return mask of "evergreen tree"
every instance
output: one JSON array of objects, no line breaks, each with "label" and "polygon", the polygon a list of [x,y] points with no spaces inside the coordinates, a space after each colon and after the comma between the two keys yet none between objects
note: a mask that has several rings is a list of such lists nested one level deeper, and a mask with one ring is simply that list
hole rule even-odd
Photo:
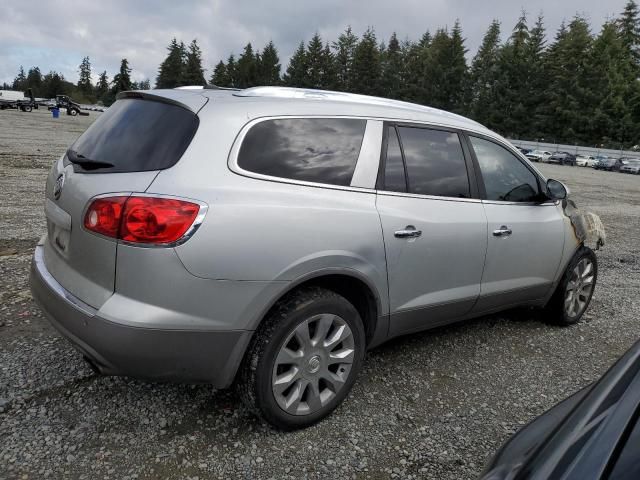
[{"label": "evergreen tree", "polygon": [[468,83],[467,79],[468,71],[466,60],[467,49],[464,45],[465,40],[462,36],[462,31],[460,23],[457,19],[452,30],[449,61],[447,67],[446,84],[448,92],[448,108],[454,112],[459,113],[465,113],[467,94],[466,90]]},{"label": "evergreen tree", "polygon": [[199,85],[203,86],[207,84],[204,75],[204,70],[202,66],[202,53],[200,48],[195,38],[190,44],[187,51],[181,83],[185,85]]},{"label": "evergreen tree", "polygon": [[119,73],[114,76],[113,83],[112,93],[116,94],[123,91],[131,90],[132,86],[131,78],[130,77],[131,69],[126,58],[121,59],[121,65],[119,71]]},{"label": "evergreen tree", "polygon": [[358,38],[353,34],[350,26],[348,26],[344,33],[339,36],[338,41],[331,44],[334,51],[334,61],[336,76],[336,90],[351,92],[355,86],[352,79],[353,71],[353,60],[356,47],[358,43]]},{"label": "evergreen tree", "polygon": [[85,56],[79,66],[79,79],[77,85],[79,90],[83,93],[85,97],[89,96],[93,96],[94,90],[91,78],[91,64],[88,56]]},{"label": "evergreen tree", "polygon": [[43,76],[42,95],[46,98],[55,98],[56,95],[65,94],[64,81],[65,83],[64,76],[54,71],[51,71]]},{"label": "evergreen tree", "polygon": [[307,75],[307,63],[304,42],[301,42],[291,58],[285,74],[283,80],[286,86],[303,88],[308,86]]},{"label": "evergreen tree", "polygon": [[403,66],[402,49],[395,31],[390,38],[388,46],[382,57],[382,66],[381,93],[384,97],[399,99],[403,93],[403,80],[402,76],[403,72]]},{"label": "evergreen tree", "polygon": [[32,67],[29,71],[27,75],[26,82],[26,86],[25,90],[31,87],[32,92],[35,97],[40,97],[42,94],[42,84],[43,80],[41,72],[39,67]]},{"label": "evergreen tree", "polygon": [[272,41],[270,41],[264,48],[260,57],[260,60],[258,68],[258,84],[266,86],[280,85],[280,70],[281,68],[277,51]]},{"label": "evergreen tree", "polygon": [[15,90],[24,91],[24,90],[26,86],[26,77],[23,66],[21,64],[18,75],[15,78],[11,87]]},{"label": "evergreen tree", "polygon": [[226,68],[229,81],[229,85],[228,86],[233,88],[237,87],[237,63],[233,54],[228,57]]},{"label": "evergreen tree", "polygon": [[633,0],[629,0],[625,6],[624,10],[621,16],[618,20],[618,26],[621,39],[623,46],[628,52],[632,62],[637,68],[640,68],[640,14],[637,3]]},{"label": "evergreen tree", "polygon": [[243,52],[239,57],[236,68],[236,77],[235,86],[239,88],[248,88],[257,85],[258,73],[258,67],[251,43],[248,43],[245,47]]},{"label": "evergreen tree", "polygon": [[306,86],[308,87],[322,89],[327,87],[324,84],[324,69],[325,67],[323,45],[320,35],[316,32],[308,43],[305,57],[306,57]]},{"label": "evergreen tree", "polygon": [[213,85],[221,87],[229,87],[231,82],[229,77],[227,73],[227,69],[225,63],[221,60],[215,67],[211,77],[210,82]]},{"label": "evergreen tree", "polygon": [[98,100],[104,101],[103,97],[106,95],[109,90],[109,81],[106,70],[99,74],[98,81],[96,85],[96,96]]},{"label": "evergreen tree", "polygon": [[381,62],[380,53],[374,30],[372,28],[368,28],[355,48],[353,59],[352,82],[352,87],[357,88],[358,93],[369,95],[376,95],[380,94],[381,69]]},{"label": "evergreen tree", "polygon": [[178,86],[184,85],[183,80],[185,68],[186,50],[182,42],[178,43],[174,37],[167,48],[169,52],[167,56],[160,66],[158,75],[156,79],[156,88],[174,88]]},{"label": "evergreen tree", "polygon": [[493,122],[492,118],[493,106],[497,99],[496,85],[499,75],[498,66],[500,47],[500,23],[495,19],[491,24],[484,37],[481,45],[472,63],[470,75],[470,105],[469,112],[472,118],[485,125],[491,125]]},{"label": "evergreen tree", "polygon": [[138,87],[139,90],[150,90],[150,79],[144,79],[139,82]]},{"label": "evergreen tree", "polygon": [[583,109],[588,102],[590,88],[587,68],[591,47],[593,41],[587,21],[583,18],[576,15],[565,31],[560,31],[555,44],[547,56],[547,91],[549,95],[546,103],[548,111],[545,120],[545,126],[549,135],[553,140],[573,142],[586,141],[588,137],[588,119]]}]

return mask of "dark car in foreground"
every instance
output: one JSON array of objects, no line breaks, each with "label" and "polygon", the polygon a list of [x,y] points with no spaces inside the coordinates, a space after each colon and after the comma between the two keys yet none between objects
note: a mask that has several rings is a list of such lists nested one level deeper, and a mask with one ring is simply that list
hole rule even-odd
[{"label": "dark car in foreground", "polygon": [[594,168],[598,170],[615,171],[619,171],[624,164],[622,159],[610,158],[601,158],[595,166]]},{"label": "dark car in foreground", "polygon": [[567,165],[576,166],[576,156],[570,153],[566,152],[556,152],[548,158],[548,163],[556,163],[562,165]]},{"label": "dark car in foreground", "polygon": [[505,444],[491,461],[482,480],[556,479],[575,480],[606,479],[611,480],[640,479],[640,340],[629,350],[596,382],[563,401],[524,427]]}]

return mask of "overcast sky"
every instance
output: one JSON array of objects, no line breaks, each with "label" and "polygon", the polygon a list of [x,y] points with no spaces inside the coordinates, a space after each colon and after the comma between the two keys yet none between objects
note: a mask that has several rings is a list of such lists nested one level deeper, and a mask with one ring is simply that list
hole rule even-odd
[{"label": "overcast sky", "polygon": [[474,54],[490,22],[495,18],[501,22],[503,37],[508,36],[523,8],[527,12],[531,23],[541,11],[551,38],[563,19],[570,20],[577,12],[589,18],[595,34],[606,19],[618,16],[627,0],[463,0],[372,0],[364,1],[330,0],[309,2],[304,0],[277,0],[259,1],[237,0],[143,0],[76,1],[69,0],[3,0],[0,9],[0,82],[12,82],[21,64],[27,70],[32,66],[39,66],[43,74],[51,70],[62,72],[67,80],[77,82],[77,69],[82,57],[89,55],[94,75],[106,69],[110,79],[117,70],[121,58],[126,57],[133,69],[132,76],[135,80],[150,78],[153,86],[159,65],[166,55],[166,47],[173,36],[188,43],[195,37],[203,49],[205,74],[208,79],[215,63],[233,53],[237,55],[249,40],[258,49],[272,39],[279,50],[283,72],[290,56],[301,40],[308,41],[317,30],[324,40],[335,40],[348,24],[359,36],[369,25],[374,27],[379,40],[387,39],[394,30],[402,38],[418,39],[428,28],[433,32],[439,27],[450,27],[459,18],[470,54]]}]

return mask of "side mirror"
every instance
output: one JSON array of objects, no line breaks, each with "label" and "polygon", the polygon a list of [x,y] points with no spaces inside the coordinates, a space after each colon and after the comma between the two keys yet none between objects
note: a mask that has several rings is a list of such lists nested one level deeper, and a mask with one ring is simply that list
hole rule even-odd
[{"label": "side mirror", "polygon": [[547,179],[547,192],[549,197],[554,200],[562,200],[566,198],[568,194],[568,190],[563,183],[553,179]]}]

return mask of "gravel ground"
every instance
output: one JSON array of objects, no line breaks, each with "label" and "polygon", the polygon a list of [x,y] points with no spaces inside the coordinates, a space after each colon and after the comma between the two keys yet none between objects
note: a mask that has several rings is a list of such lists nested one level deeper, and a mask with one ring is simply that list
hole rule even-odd
[{"label": "gravel ground", "polygon": [[594,380],[640,336],[640,178],[582,168],[541,165],[543,173],[568,183],[578,204],[600,215],[607,229],[608,243],[598,255],[600,264],[599,283],[589,310],[579,325],[564,329],[547,326],[531,311],[510,312],[395,340],[369,353],[363,373],[349,398],[330,418],[305,431],[283,434],[255,421],[239,404],[233,393],[202,386],[149,383],[131,379],[95,376],[69,344],[50,327],[31,298],[28,286],[28,269],[33,247],[44,230],[43,185],[49,166],[96,116],[53,119],[45,112],[21,113],[3,110],[0,121],[0,478],[139,478],[200,479],[211,478],[401,478],[476,479],[488,458],[515,430],[560,400]]}]

